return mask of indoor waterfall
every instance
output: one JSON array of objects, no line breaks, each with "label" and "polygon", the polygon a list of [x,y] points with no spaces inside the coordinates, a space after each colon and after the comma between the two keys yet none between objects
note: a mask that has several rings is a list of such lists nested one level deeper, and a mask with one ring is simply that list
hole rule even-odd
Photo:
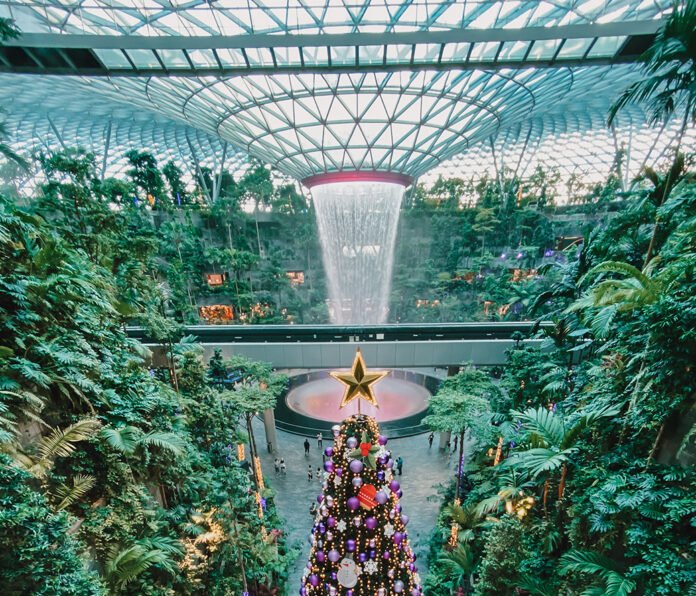
[{"label": "indoor waterfall", "polygon": [[352,181],[317,185],[312,190],[317,217],[325,269],[329,283],[330,315],[332,322],[338,324],[378,324],[387,321],[395,242],[401,203],[405,188],[400,184],[378,181]]}]

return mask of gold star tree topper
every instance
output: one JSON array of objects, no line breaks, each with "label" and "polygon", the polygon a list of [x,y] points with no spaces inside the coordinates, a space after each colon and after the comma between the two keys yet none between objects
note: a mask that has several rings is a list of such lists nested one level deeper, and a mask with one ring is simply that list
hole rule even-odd
[{"label": "gold star tree topper", "polygon": [[[379,407],[373,391],[372,385],[378,382],[388,374],[388,371],[367,372],[365,363],[359,347],[356,352],[355,358],[352,366],[352,370],[348,373],[334,371],[329,374],[345,386],[345,391],[340,406],[342,408],[355,399],[364,399],[377,408]],[[360,409],[360,401],[358,401],[358,412]]]}]

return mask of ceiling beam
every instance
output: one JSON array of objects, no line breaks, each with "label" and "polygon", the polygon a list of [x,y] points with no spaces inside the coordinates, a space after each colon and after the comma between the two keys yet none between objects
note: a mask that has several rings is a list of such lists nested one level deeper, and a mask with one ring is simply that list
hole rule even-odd
[{"label": "ceiling beam", "polygon": [[56,48],[111,49],[194,49],[255,48],[315,47],[322,46],[360,46],[402,44],[472,43],[495,41],[523,41],[559,39],[574,39],[655,34],[666,21],[657,19],[614,23],[570,25],[554,27],[529,27],[518,29],[456,29],[440,31],[328,34],[289,34],[285,35],[261,34],[230,36],[157,36],[125,35],[84,35],[41,33],[24,33],[19,38],[3,42],[8,46]]}]

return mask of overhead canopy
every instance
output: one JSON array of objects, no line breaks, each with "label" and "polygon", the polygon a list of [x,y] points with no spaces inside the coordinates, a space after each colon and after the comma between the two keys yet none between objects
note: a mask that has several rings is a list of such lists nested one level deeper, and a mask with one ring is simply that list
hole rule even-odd
[{"label": "overhead canopy", "polygon": [[[30,148],[45,142],[84,145],[96,151],[109,144],[113,154],[128,146],[149,149],[163,157],[204,162],[223,150],[239,164],[248,153],[299,179],[327,172],[351,170],[389,171],[416,177],[441,168],[443,163],[516,146],[522,151],[568,135],[605,132],[606,111],[621,90],[641,75],[634,58],[648,46],[671,5],[670,0],[570,0],[542,1],[446,0],[386,1],[346,0],[224,0],[178,3],[161,0],[10,0],[0,6],[0,16],[12,16],[25,34],[0,51],[0,102],[6,107],[7,123],[20,145]],[[619,120],[619,131],[639,138],[645,115],[633,108]],[[606,167],[606,155],[598,155],[596,167]]]}]

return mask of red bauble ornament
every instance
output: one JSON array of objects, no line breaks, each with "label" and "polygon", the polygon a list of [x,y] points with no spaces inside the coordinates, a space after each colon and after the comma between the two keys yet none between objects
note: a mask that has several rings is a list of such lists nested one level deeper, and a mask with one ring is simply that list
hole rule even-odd
[{"label": "red bauble ornament", "polygon": [[361,507],[365,509],[370,510],[376,506],[377,504],[375,497],[377,491],[375,486],[370,484],[364,484],[361,488],[358,494],[358,498]]}]

